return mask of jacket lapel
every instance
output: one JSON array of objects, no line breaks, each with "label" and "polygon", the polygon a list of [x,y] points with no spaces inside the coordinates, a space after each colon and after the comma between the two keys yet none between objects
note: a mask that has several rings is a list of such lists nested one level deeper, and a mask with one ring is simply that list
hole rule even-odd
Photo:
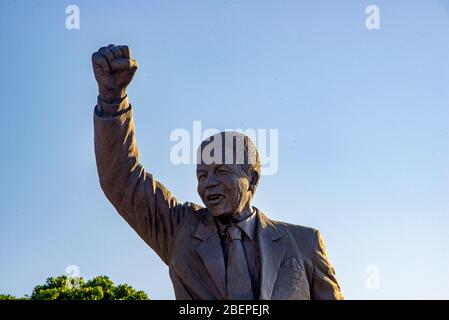
[{"label": "jacket lapel", "polygon": [[210,214],[206,213],[200,223],[195,233],[195,237],[203,241],[196,247],[197,254],[198,253],[216,285],[218,290],[222,296],[222,300],[226,298],[226,284],[225,280],[226,274],[223,253],[221,243],[216,224]]},{"label": "jacket lapel", "polygon": [[270,220],[265,215],[263,212],[258,209],[258,239],[261,264],[260,299],[263,300],[270,300],[281,263],[285,254],[286,248],[284,244],[279,240],[282,236]]}]

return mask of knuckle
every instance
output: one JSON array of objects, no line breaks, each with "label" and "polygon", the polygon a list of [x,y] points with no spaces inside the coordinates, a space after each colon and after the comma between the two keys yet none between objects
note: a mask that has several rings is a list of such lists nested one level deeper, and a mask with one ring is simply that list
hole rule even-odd
[{"label": "knuckle", "polygon": [[99,54],[100,53],[104,55],[108,55],[110,52],[110,50],[108,48],[104,47],[103,47],[99,50]]},{"label": "knuckle", "polygon": [[99,54],[98,52],[94,52],[91,57],[91,60],[94,62],[98,62],[99,58]]}]

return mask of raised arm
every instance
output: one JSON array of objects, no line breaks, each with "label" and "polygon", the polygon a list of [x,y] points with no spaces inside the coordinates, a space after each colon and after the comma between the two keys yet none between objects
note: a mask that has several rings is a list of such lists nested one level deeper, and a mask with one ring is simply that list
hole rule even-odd
[{"label": "raised arm", "polygon": [[126,93],[126,88],[131,81],[137,69],[137,64],[135,60],[131,59],[129,47],[125,46],[110,46],[102,48],[92,55],[92,63],[99,90],[98,102],[94,114],[94,135],[96,162],[101,186],[106,196],[120,214],[139,235],[161,258],[167,264],[169,259],[171,243],[186,217],[195,210],[195,206],[188,203],[181,205],[162,184],[155,180],[151,174],[145,171],[143,167],[139,162],[139,154],[136,142],[132,111]]}]

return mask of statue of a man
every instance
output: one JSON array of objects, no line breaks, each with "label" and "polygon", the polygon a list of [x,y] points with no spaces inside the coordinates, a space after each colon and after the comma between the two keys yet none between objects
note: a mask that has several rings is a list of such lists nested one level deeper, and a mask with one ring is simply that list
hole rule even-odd
[{"label": "statue of a man", "polygon": [[95,151],[100,184],[106,196],[119,213],[168,266],[177,299],[343,299],[334,271],[326,255],[324,244],[319,232],[311,228],[270,220],[262,211],[251,204],[259,180],[261,167],[256,147],[247,136],[233,132],[223,132],[203,141],[198,152],[201,160],[197,166],[197,189],[205,207],[188,202],[182,204],[140,164],[131,106],[125,91],[137,69],[137,62],[131,58],[129,47],[110,45],[100,49],[92,55],[93,68],[99,89],[98,101],[94,111]]}]

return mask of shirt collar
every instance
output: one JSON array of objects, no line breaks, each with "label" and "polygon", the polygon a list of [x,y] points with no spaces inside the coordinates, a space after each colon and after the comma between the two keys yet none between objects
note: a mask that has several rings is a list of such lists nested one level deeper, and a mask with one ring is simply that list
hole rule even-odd
[{"label": "shirt collar", "polygon": [[[255,207],[251,215],[244,219],[236,222],[234,222],[231,224],[238,226],[246,235],[251,241],[254,241],[255,237],[256,229],[256,210]],[[218,225],[221,236],[222,235],[226,232],[225,231],[226,227],[230,225],[228,224],[223,224],[217,219],[215,219]]]}]

